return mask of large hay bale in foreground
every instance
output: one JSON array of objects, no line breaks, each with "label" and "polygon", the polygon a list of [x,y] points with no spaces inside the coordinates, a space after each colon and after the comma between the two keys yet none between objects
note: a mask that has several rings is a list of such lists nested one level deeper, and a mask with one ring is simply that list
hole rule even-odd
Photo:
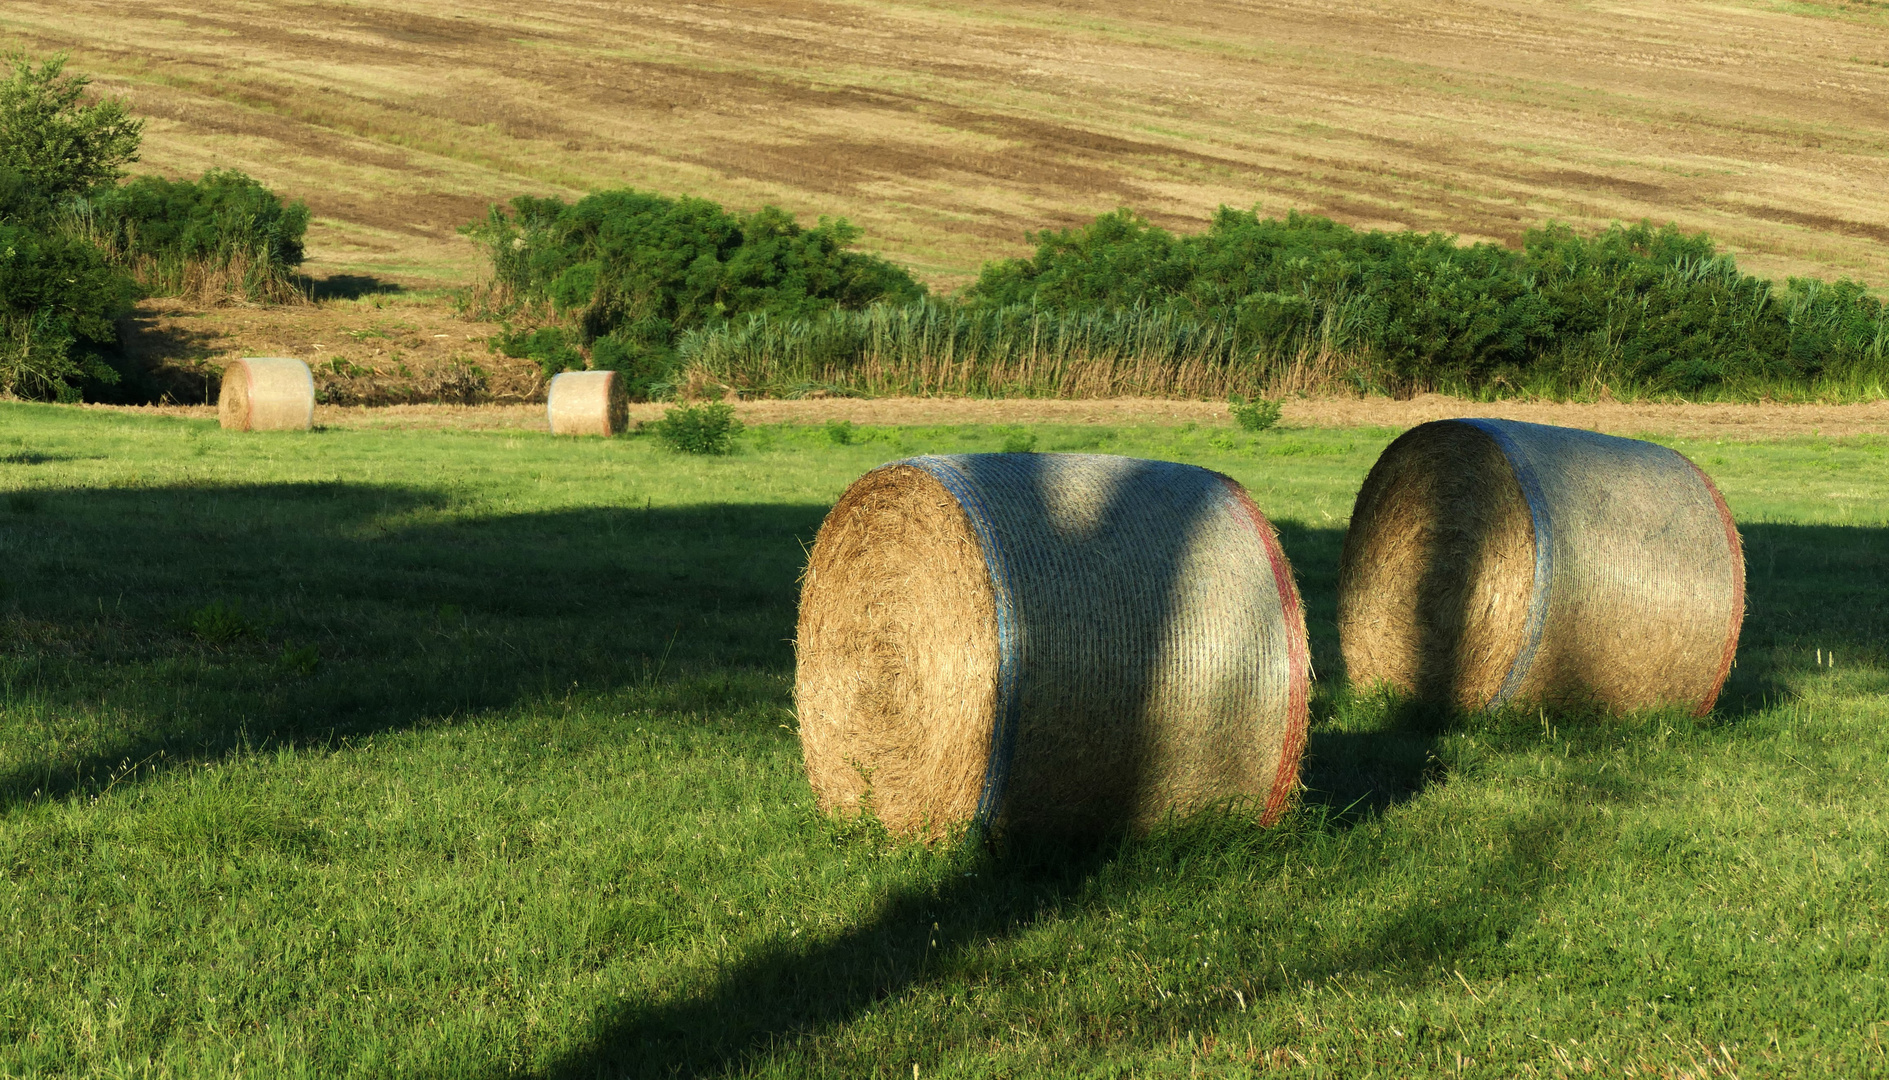
[{"label": "large hay bale in foreground", "polygon": [[311,372],[305,362],[292,358],[241,358],[227,365],[223,372],[218,404],[220,427],[230,430],[307,430],[311,428],[315,401],[315,390]]},{"label": "large hay bale in foreground", "polygon": [[1295,787],[1306,722],[1309,671],[1304,620],[1291,570],[1269,524],[1236,482],[1186,465],[1095,455],[992,454],[912,458],[873,470],[846,490],[818,534],[804,581],[798,627],[796,701],[809,777],[823,807],[851,812],[867,806],[893,831],[942,833],[965,822],[1072,832],[1151,824],[1167,814],[1242,801],[1271,821]]},{"label": "large hay bale in foreground", "polygon": [[1357,498],[1340,565],[1339,628],[1348,675],[1355,684],[1386,682],[1428,701],[1478,709],[1516,701],[1597,701],[1615,710],[1683,703],[1702,715],[1711,709],[1732,663],[1743,615],[1744,563],[1736,526],[1714,484],[1684,456],[1655,444],[1572,429],[1502,420],[1466,419],[1426,423],[1400,436],[1378,459]]},{"label": "large hay bale in foreground", "polygon": [[613,370],[563,372],[552,378],[547,394],[547,410],[550,432],[555,435],[598,435],[608,437],[619,433],[626,427],[628,411],[624,380]]}]

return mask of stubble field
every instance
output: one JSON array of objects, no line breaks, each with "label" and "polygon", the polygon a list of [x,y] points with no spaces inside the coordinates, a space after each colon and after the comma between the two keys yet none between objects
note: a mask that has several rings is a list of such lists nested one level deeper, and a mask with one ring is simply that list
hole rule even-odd
[{"label": "stubble field", "polygon": [[110,0],[20,0],[0,10],[0,43],[38,51],[71,50],[74,64],[150,118],[143,167],[176,175],[237,166],[314,208],[313,270],[461,281],[476,271],[471,249],[452,232],[497,198],[623,186],[699,195],[743,209],[774,202],[804,217],[844,215],[867,228],[867,242],[942,286],[962,282],[985,258],[1022,252],[1027,230],[1072,223],[1126,203],[1169,225],[1196,227],[1216,205],[1314,211],[1362,227],[1435,229],[1508,242],[1551,217],[1589,227],[1645,217],[1712,232],[1754,272],[1889,280],[1889,202],[1881,198],[1889,153],[1889,9],[1868,0],[1539,4],[1508,0],[1330,5],[1310,0],[1175,5],[761,1],[718,4],[400,0],[205,3]]}]

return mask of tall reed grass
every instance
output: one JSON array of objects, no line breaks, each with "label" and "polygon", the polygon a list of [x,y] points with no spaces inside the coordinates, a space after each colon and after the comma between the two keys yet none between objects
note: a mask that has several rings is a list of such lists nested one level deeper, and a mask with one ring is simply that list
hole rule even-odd
[{"label": "tall reed grass", "polygon": [[683,365],[677,389],[687,397],[728,390],[748,395],[793,396],[819,389],[867,394],[1092,397],[1145,396],[1209,398],[1384,389],[1382,376],[1367,356],[1347,351],[1336,329],[1286,350],[1255,348],[1242,342],[1237,329],[1170,309],[1093,310],[1063,313],[1020,306],[978,309],[936,300],[829,312],[806,318],[755,317],[742,323],[684,333],[678,349]]}]

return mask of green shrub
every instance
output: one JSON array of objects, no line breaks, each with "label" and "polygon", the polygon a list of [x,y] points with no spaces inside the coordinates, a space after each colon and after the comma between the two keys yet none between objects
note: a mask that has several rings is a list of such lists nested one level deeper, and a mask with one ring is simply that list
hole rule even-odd
[{"label": "green shrub", "polygon": [[79,103],[88,80],[63,74],[65,56],[56,56],[37,66],[17,53],[5,58],[12,71],[0,85],[0,396],[77,401],[83,389],[109,387],[122,379],[107,358],[117,350],[116,320],[126,314],[135,295],[134,285],[85,239],[59,226],[60,207],[84,193],[116,180],[124,163],[135,159],[140,124],[126,118],[123,100],[109,99],[89,105]]},{"label": "green shrub", "polygon": [[526,330],[513,328],[505,323],[500,332],[492,341],[492,347],[502,354],[513,358],[530,359],[537,363],[547,378],[566,370],[583,369],[584,357],[573,341],[573,335],[563,327],[545,326]]},{"label": "green shrub", "polygon": [[797,319],[835,308],[856,309],[878,301],[907,302],[925,293],[907,272],[878,257],[850,251],[860,232],[844,220],[822,221],[810,230],[771,206],[749,215],[735,215],[708,201],[620,190],[593,194],[571,205],[554,198],[519,197],[506,209],[494,206],[485,220],[463,228],[491,259],[501,312],[514,312],[535,305],[543,320],[561,325],[573,342],[591,350],[591,366],[624,371],[635,394],[646,397],[674,381],[676,361],[675,342],[681,332],[755,314]]},{"label": "green shrub", "polygon": [[128,312],[135,293],[131,281],[109,265],[97,249],[82,240],[27,225],[0,223],[0,396],[75,401],[85,385],[113,385],[121,379],[106,357],[117,348],[116,320]]},{"label": "green shrub", "polygon": [[666,410],[663,419],[652,425],[654,432],[661,441],[676,452],[703,455],[723,455],[732,451],[734,438],[740,434],[743,425],[735,418],[733,407],[725,403],[709,403],[694,406],[672,407]]},{"label": "green shrub", "polygon": [[825,431],[828,438],[834,445],[850,445],[856,441],[857,434],[854,424],[848,420],[832,420],[826,424]]},{"label": "green shrub", "polygon": [[304,259],[303,240],[309,220],[309,209],[300,202],[287,203],[261,183],[235,170],[212,170],[196,181],[144,176],[99,192],[73,208],[74,222],[118,264],[132,271],[146,288],[155,294],[188,296],[209,302],[231,295],[253,300],[292,300],[298,296],[294,272]]},{"label": "green shrub", "polygon": [[1256,432],[1268,430],[1277,424],[1282,415],[1282,402],[1271,399],[1259,399],[1250,401],[1236,395],[1229,401],[1229,412],[1241,429]]}]

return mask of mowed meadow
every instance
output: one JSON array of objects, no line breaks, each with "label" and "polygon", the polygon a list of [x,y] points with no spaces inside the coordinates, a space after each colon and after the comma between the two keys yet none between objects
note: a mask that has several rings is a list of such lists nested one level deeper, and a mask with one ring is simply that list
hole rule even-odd
[{"label": "mowed meadow", "polygon": [[1524,230],[1555,218],[1584,231],[1644,217],[1710,233],[1752,273],[1889,281],[1889,205],[1880,197],[1889,141],[1889,10],[1872,0],[1539,4],[1510,0],[1337,5],[1291,0],[1174,5],[753,0],[723,4],[373,0],[355,3],[140,3],[127,0],[15,0],[0,11],[0,43],[38,53],[70,50],[73,65],[149,120],[141,167],[174,176],[237,167],[314,210],[311,271],[461,282],[479,274],[473,251],[453,230],[516,193],[571,195],[619,186],[699,196],[745,211],[773,203],[806,220],[842,214],[864,228],[868,244],[940,286],[962,285],[985,259],[1024,253],[1028,231],[1076,224],[1125,204],[1172,228],[1200,229],[1216,206],[1317,213],[1360,228],[1435,230],[1516,244]]},{"label": "mowed meadow", "polygon": [[[529,432],[348,430],[238,436],[198,420],[0,403],[0,1075],[852,1076],[1858,1076],[1886,1070],[1889,742],[1881,721],[1889,688],[1889,442],[1878,436],[1669,442],[1714,475],[1740,521],[1749,562],[1749,611],[1734,678],[1710,717],[1658,712],[1615,717],[1551,710],[1436,718],[1345,687],[1334,634],[1336,564],[1354,491],[1394,429],[1288,427],[1253,435],[1222,424],[854,427],[754,424],[727,458],[676,457],[647,437],[564,441]],[[914,452],[988,450],[1033,439],[1038,450],[1092,450],[1195,462],[1237,477],[1277,524],[1307,600],[1318,683],[1302,801],[1275,829],[1210,816],[1088,846],[923,847],[817,813],[800,764],[791,695],[797,574],[827,505],[865,468]]]}]

